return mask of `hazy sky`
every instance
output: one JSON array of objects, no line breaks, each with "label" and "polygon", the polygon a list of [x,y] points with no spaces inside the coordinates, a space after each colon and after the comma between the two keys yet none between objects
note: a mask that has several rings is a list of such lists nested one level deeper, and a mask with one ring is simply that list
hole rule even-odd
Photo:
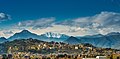
[{"label": "hazy sky", "polygon": [[5,36],[3,37],[8,37],[12,35],[17,32],[19,32],[24,29],[27,29],[32,32],[37,34],[41,34],[47,32],[63,33],[64,34],[76,36],[92,35],[97,34],[105,34],[111,32],[120,32],[120,0],[0,0],[0,37]]}]

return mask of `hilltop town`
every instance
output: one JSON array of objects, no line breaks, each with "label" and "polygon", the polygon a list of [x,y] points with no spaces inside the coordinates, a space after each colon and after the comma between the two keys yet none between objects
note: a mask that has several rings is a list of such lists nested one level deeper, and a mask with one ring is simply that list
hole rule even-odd
[{"label": "hilltop town", "polygon": [[35,59],[75,59],[90,58],[99,58],[97,57],[101,58],[99,57],[106,59],[119,59],[120,57],[120,50],[108,48],[104,48],[96,47],[92,45],[87,43],[85,44],[69,44],[61,42],[53,42],[55,41],[48,42],[42,41],[35,39],[29,38],[31,39],[21,39],[8,42],[7,42],[0,44],[1,49],[0,52],[3,53],[4,51],[4,54],[1,54],[0,58],[4,58],[5,59],[7,58],[14,59],[12,58],[17,59],[25,59],[23,58],[29,59],[29,58],[33,59],[37,58]]}]

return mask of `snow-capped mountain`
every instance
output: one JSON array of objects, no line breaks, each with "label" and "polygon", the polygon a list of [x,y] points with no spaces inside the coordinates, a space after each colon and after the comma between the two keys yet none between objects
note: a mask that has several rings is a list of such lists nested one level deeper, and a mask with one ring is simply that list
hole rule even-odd
[{"label": "snow-capped mountain", "polygon": [[61,34],[57,33],[48,32],[44,35],[47,37],[59,38],[61,37]]},{"label": "snow-capped mountain", "polygon": [[41,36],[43,36],[49,41],[51,41],[62,42],[69,38],[70,37],[64,34],[56,33],[48,32],[44,34],[41,34]]},{"label": "snow-capped mountain", "polygon": [[69,36],[62,34],[60,34],[56,33],[58,34],[54,33],[51,32],[40,35],[34,34],[36,33],[31,33],[31,32],[27,30],[24,30],[18,33],[16,33],[12,36],[7,39],[11,41],[12,41],[16,39],[27,39],[31,38],[40,40],[45,41],[57,41],[55,42],[63,41],[69,37]]},{"label": "snow-capped mountain", "polygon": [[31,38],[40,40],[44,41],[48,41],[48,42],[52,41],[61,42],[65,42],[71,44],[88,43],[91,44],[97,47],[111,48],[120,49],[120,33],[119,32],[115,32],[109,33],[106,35],[99,34],[97,35],[87,36],[79,37],[75,37],[71,36],[71,37],[64,34],[55,33],[49,32],[48,32],[44,34],[38,35],[34,33],[31,33],[31,32],[27,30],[24,30],[18,33],[16,33],[12,36],[7,39],[3,37],[1,39],[0,37],[0,41],[1,43],[10,40],[8,41],[12,41],[16,39],[27,39]]},{"label": "snow-capped mountain", "polygon": [[49,38],[67,38],[70,37],[64,34],[56,33],[51,32],[47,32],[47,33],[41,35],[48,37]]}]

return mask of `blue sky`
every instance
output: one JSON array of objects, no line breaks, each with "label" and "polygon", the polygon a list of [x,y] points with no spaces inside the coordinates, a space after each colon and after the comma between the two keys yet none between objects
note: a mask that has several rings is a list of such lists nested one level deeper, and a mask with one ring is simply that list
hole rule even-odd
[{"label": "blue sky", "polygon": [[[0,13],[5,14],[3,15],[7,17],[0,17],[0,30],[2,34],[0,36],[5,36],[4,30],[11,29],[10,32],[14,31],[12,29],[16,29],[17,26],[17,29],[21,30],[21,28],[24,29],[28,29],[34,32],[35,32],[35,29],[39,28],[39,30],[43,30],[43,28],[45,29],[49,27],[54,27],[53,24],[55,25],[72,26],[70,25],[74,26],[72,27],[89,28],[85,26],[87,25],[87,26],[89,25],[85,23],[74,25],[76,24],[77,23],[69,24],[69,22],[73,22],[73,20],[84,18],[94,18],[96,14],[102,15],[102,13],[105,14],[109,15],[110,14],[111,16],[105,16],[109,18],[112,16],[114,16],[113,14],[116,13],[116,14],[120,13],[120,0],[0,0]],[[90,32],[89,34],[94,33],[100,33],[98,32],[92,32],[90,29],[89,33]],[[118,17],[119,16],[115,16],[114,18],[115,19],[117,18],[118,20],[116,21],[119,21]],[[102,28],[102,29],[106,27],[106,23]],[[36,23],[37,20],[38,23],[35,25],[32,23]],[[44,19],[47,23],[43,23],[44,21]],[[29,27],[32,27],[32,29],[27,28]],[[44,24],[47,24],[47,25],[44,26]],[[87,19],[88,21],[91,19]],[[29,25],[26,23],[30,23]],[[56,32],[58,31],[54,31],[52,32]],[[109,20],[108,18],[107,22]],[[115,24],[116,23],[112,24],[115,25]],[[77,22],[78,23],[80,20]],[[40,22],[43,21],[42,23]],[[50,21],[50,24],[48,24],[49,23]],[[70,30],[71,32],[71,27]],[[120,30],[115,30],[118,31]],[[47,18],[47,22],[46,20]],[[118,23],[117,25],[119,25]],[[37,29],[36,31],[38,31]],[[74,29],[73,31],[75,31]],[[77,33],[79,33],[78,31]],[[76,34],[75,32],[74,34]],[[40,23],[42,24],[39,24]],[[24,25],[21,25],[22,24]]]}]

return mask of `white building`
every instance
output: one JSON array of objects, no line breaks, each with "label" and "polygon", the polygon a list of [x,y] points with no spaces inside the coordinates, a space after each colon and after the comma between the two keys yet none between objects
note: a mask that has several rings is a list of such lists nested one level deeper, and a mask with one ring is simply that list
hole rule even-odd
[{"label": "white building", "polygon": [[104,56],[98,56],[95,58],[82,58],[85,59],[106,59],[108,57]]},{"label": "white building", "polygon": [[82,58],[85,59],[99,59],[97,58]]},{"label": "white building", "polygon": [[75,49],[80,49],[77,47],[75,47]]},{"label": "white building", "polygon": [[106,59],[108,57],[104,56],[98,56],[95,58],[102,59]]}]

